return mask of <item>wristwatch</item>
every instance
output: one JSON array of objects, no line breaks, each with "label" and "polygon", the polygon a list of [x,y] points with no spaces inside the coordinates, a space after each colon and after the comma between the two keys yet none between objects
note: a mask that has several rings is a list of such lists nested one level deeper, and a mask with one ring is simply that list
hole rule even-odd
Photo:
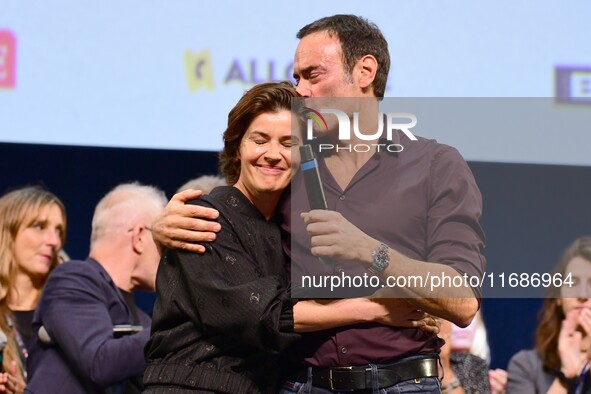
[{"label": "wristwatch", "polygon": [[381,242],[377,250],[372,251],[373,260],[371,266],[367,268],[371,273],[376,275],[384,271],[388,267],[390,262],[389,255],[389,247],[385,243]]}]

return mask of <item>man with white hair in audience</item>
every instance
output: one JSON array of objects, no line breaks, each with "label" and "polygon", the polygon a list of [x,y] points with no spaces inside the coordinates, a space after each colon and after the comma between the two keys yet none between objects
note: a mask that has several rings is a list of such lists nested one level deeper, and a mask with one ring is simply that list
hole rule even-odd
[{"label": "man with white hair in audience", "polygon": [[190,189],[199,190],[204,194],[209,194],[215,187],[228,185],[225,178],[219,175],[202,175],[202,176],[192,179],[188,181],[182,185],[177,189],[177,193],[186,190]]},{"label": "man with white hair in audience", "polygon": [[34,333],[28,360],[28,384],[26,392],[47,394],[58,393],[136,393],[141,391],[141,376],[145,368],[143,348],[150,335],[150,317],[136,306],[132,291],[139,289],[154,291],[157,268],[160,258],[149,226],[167,203],[163,191],[154,187],[129,183],[119,185],[102,198],[96,207],[92,223],[92,231],[89,257],[83,261],[72,260],[57,267],[48,279],[33,321]]}]

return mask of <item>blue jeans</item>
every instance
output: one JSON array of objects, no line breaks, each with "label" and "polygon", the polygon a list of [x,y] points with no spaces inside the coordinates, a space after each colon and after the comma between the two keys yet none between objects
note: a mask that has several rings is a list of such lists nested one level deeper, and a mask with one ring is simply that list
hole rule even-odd
[{"label": "blue jeans", "polygon": [[[392,386],[381,388],[377,388],[377,367],[374,363],[369,365],[372,369],[372,380],[374,388],[361,391],[356,391],[353,393],[390,394],[414,393],[441,394],[440,380],[436,377],[431,377],[402,381]],[[279,394],[335,394],[335,392],[322,388],[312,386],[312,368],[308,367],[308,379],[306,383],[298,382],[285,382],[280,389]]]}]

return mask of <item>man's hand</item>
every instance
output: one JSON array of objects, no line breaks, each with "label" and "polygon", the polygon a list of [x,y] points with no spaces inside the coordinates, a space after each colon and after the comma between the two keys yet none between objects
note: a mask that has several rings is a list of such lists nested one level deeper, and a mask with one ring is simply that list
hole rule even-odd
[{"label": "man's hand", "polygon": [[376,249],[380,243],[370,237],[342,216],[339,212],[326,210],[313,210],[307,213],[300,214],[306,225],[306,229],[311,237],[311,251],[312,255],[320,257],[329,257],[337,259],[362,262],[369,266],[372,260],[371,253],[361,254],[364,251]]},{"label": "man's hand", "polygon": [[206,248],[197,242],[210,242],[216,239],[216,234],[221,228],[220,224],[214,221],[220,215],[217,210],[196,205],[186,204],[186,202],[198,198],[202,196],[202,191],[189,189],[176,194],[172,198],[161,213],[157,217],[153,223],[151,228],[154,239],[161,254],[163,248],[180,249],[197,253],[204,253]]}]

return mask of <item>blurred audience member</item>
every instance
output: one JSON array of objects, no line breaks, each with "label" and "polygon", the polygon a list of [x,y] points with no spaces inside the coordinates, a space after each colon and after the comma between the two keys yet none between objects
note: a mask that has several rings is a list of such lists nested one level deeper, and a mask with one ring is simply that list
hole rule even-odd
[{"label": "blurred audience member", "polygon": [[[479,320],[476,316],[470,325],[463,330],[448,321],[442,320],[440,335],[447,343],[442,347],[440,352],[441,362],[444,370],[442,384],[442,393],[465,394],[486,393],[490,392],[490,386],[488,380],[488,364],[481,356],[470,353],[470,349],[474,346],[476,329]],[[488,345],[484,346],[480,345],[481,348],[488,350]],[[481,354],[486,357],[488,354]]]},{"label": "blurred audience member", "polygon": [[25,392],[41,394],[64,393],[136,393],[141,391],[141,375],[145,367],[143,348],[149,337],[150,317],[136,307],[132,291],[136,289],[154,290],[159,255],[148,225],[164,207],[166,200],[164,193],[153,187],[134,183],[117,186],[98,203],[94,213],[89,257],[84,261],[73,260],[58,266],[49,277],[33,321],[33,334],[28,365],[29,381]]},{"label": "blurred audience member", "polygon": [[553,394],[574,393],[578,394],[591,392],[589,365],[591,349],[591,236],[583,236],[574,241],[563,253],[553,273],[558,274],[569,283],[564,283],[562,287],[550,287],[542,308],[536,335],[535,349],[521,351],[512,357],[509,365],[507,393],[546,393]]},{"label": "blurred audience member", "polygon": [[490,363],[490,349],[488,343],[487,333],[480,310],[475,316],[470,325],[464,328],[459,327],[452,323],[451,326],[451,340],[452,352],[457,353],[468,353],[477,356],[482,359],[488,364]]},{"label": "blurred audience member", "polygon": [[444,378],[442,382],[443,392],[456,394],[463,393],[503,393],[506,387],[507,375],[506,371],[499,369],[488,371],[490,360],[490,352],[485,325],[480,310],[474,318],[471,324],[465,328],[461,328],[447,321],[442,321],[441,334],[446,341],[441,353],[441,358],[444,369]]},{"label": "blurred audience member", "polygon": [[177,193],[181,192],[188,189],[201,190],[205,194],[209,194],[215,187],[222,186],[227,186],[227,183],[223,176],[216,175],[204,175],[197,178],[191,180],[187,182],[177,189]]},{"label": "blurred audience member", "polygon": [[0,373],[0,393],[22,393],[25,386],[25,363],[28,355],[27,348],[30,342],[32,328],[31,324],[34,311],[37,306],[43,287],[49,274],[58,264],[58,253],[65,241],[66,227],[66,213],[63,203],[53,194],[40,187],[26,187],[9,192],[0,198],[0,330],[6,337],[6,344],[4,348],[1,369],[5,373]]}]

